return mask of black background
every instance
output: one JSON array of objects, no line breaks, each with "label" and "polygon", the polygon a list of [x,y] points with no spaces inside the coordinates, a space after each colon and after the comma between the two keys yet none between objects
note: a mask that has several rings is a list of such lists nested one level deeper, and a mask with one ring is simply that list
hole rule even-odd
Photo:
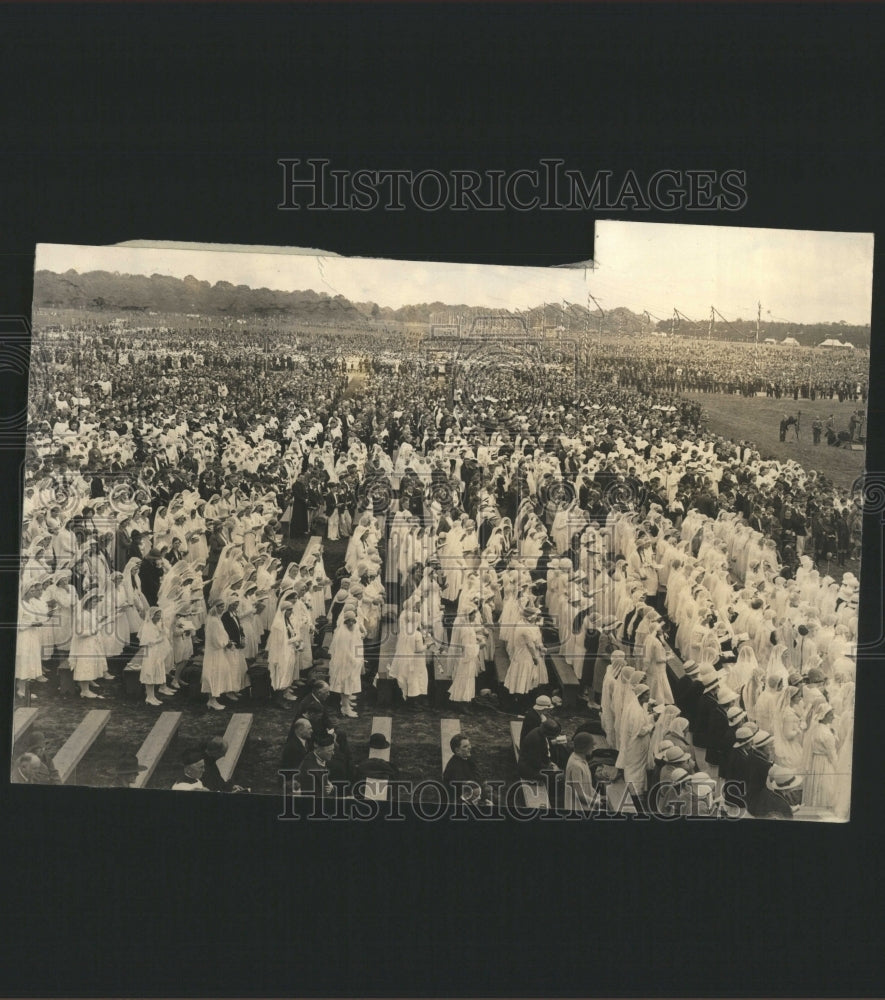
[{"label": "black background", "polygon": [[[556,155],[583,172],[739,168],[747,171],[748,204],[739,214],[632,213],[634,220],[883,232],[883,109],[879,84],[885,10],[875,6],[506,5],[466,6],[5,6],[0,13],[0,251],[0,314],[29,316],[36,242],[99,244],[135,238],[313,246],[348,254],[509,264],[560,263],[592,256],[591,213],[281,212],[280,156],[326,156],[335,168],[516,169]],[[861,667],[853,819],[849,825],[602,823],[338,825],[278,822],[276,800],[2,787],[0,893],[7,916],[0,940],[0,989],[10,995],[375,995],[874,994],[881,991],[881,660]],[[877,514],[868,526],[863,577],[866,638],[878,636],[881,602],[881,529]],[[1,552],[17,553],[19,453],[6,445]],[[869,469],[885,471],[875,381],[883,345],[874,331]],[[24,405],[25,381],[5,379],[6,414]],[[15,601],[15,577],[0,573],[5,621]],[[882,256],[877,254],[873,331],[882,316]],[[1,633],[3,662],[11,664],[13,633]],[[11,668],[0,708],[11,717]]]}]

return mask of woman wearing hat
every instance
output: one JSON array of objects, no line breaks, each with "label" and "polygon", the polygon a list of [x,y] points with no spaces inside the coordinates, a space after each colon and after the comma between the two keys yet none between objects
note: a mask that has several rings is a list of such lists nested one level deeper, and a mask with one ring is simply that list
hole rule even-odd
[{"label": "woman wearing hat", "polygon": [[270,674],[271,687],[279,696],[293,701],[296,696],[288,691],[294,680],[296,650],[298,639],[296,624],[293,619],[294,594],[283,594],[280,599],[267,642],[267,663]]},{"label": "woman wearing hat", "polygon": [[53,585],[43,592],[43,599],[45,603],[53,602],[49,619],[49,638],[54,651],[53,656],[57,663],[67,658],[73,631],[73,616],[77,598],[71,583],[71,574],[69,569],[61,569],[53,575]]},{"label": "woman wearing hat", "polygon": [[419,610],[415,606],[402,610],[399,616],[399,625],[393,657],[390,664],[388,676],[397,681],[405,703],[413,706],[417,703],[408,699],[426,696],[428,689],[428,676],[425,652],[426,644],[421,628],[421,618]]},{"label": "woman wearing hat", "polygon": [[18,697],[25,698],[28,692],[28,681],[45,682],[42,666],[42,634],[52,614],[52,609],[43,599],[43,581],[35,580],[26,587],[19,607],[19,626],[15,665],[16,691]]},{"label": "woman wearing hat", "polygon": [[457,616],[453,624],[448,656],[453,664],[452,681],[448,696],[453,705],[469,704],[474,700],[476,692],[475,684],[476,678],[483,670],[483,660],[478,634],[481,628],[478,607],[479,598],[476,596],[473,608]]},{"label": "woman wearing hat", "polygon": [[836,773],[838,762],[837,740],[832,726],[834,714],[828,702],[824,701],[815,706],[811,724],[805,738],[802,772],[805,776],[804,785],[803,805],[817,808],[832,809],[836,803]]},{"label": "woman wearing hat", "polygon": [[73,669],[73,680],[79,683],[81,698],[94,699],[103,697],[91,689],[90,684],[108,673],[107,661],[105,656],[103,638],[100,633],[99,609],[100,595],[94,591],[90,591],[82,600],[78,606],[69,659]]},{"label": "woman wearing hat", "polygon": [[513,635],[510,648],[510,663],[503,684],[512,695],[526,695],[549,681],[544,658],[545,654],[540,627],[541,613],[537,608],[530,606],[523,610],[522,619],[513,629]]},{"label": "woman wearing hat", "polygon": [[241,599],[238,586],[234,584],[224,595],[226,607],[221,617],[221,622],[227,632],[228,642],[225,653],[228,660],[230,686],[225,693],[230,700],[238,700],[241,692],[248,686],[248,669],[245,656],[246,642],[245,633],[240,620]]},{"label": "woman wearing hat", "polygon": [[220,695],[231,689],[232,681],[230,665],[227,650],[230,640],[221,618],[226,606],[224,599],[219,597],[210,600],[209,611],[205,627],[205,639],[201,686],[202,692],[210,695],[208,707],[215,710],[224,710],[224,705],[218,701]]},{"label": "woman wearing hat", "polygon": [[140,681],[146,688],[146,703],[153,706],[158,706],[162,704],[155,696],[155,690],[159,686],[161,693],[170,695],[175,692],[166,687],[167,670],[172,657],[172,648],[167,632],[162,610],[158,607],[150,608],[149,613],[139,632]]},{"label": "woman wearing hat", "polygon": [[853,753],[854,709],[855,686],[854,681],[846,681],[842,688],[841,709],[836,728],[838,751],[836,771],[836,789],[834,807],[834,812],[839,819],[847,820],[850,812],[851,782]]},{"label": "woman wearing hat", "polygon": [[594,785],[588,761],[595,747],[593,736],[586,732],[577,732],[573,741],[573,750],[566,763],[564,774],[564,796],[563,803],[566,810],[573,812],[584,812],[594,808],[599,796]]},{"label": "woman wearing hat", "polygon": [[649,688],[644,684],[640,684],[634,689],[631,685],[626,686],[621,709],[616,721],[619,751],[616,766],[624,772],[624,779],[637,795],[643,795],[647,789],[648,744],[654,727],[654,720],[647,710]]},{"label": "woman wearing hat", "polygon": [[346,717],[357,718],[357,713],[354,709],[354,698],[361,690],[361,678],[364,668],[363,635],[354,610],[347,608],[343,612],[330,644],[329,683],[331,690],[340,695],[341,705],[341,714]]},{"label": "woman wearing hat", "polygon": [[807,727],[801,712],[802,692],[800,687],[790,686],[784,690],[778,707],[773,716],[773,730],[775,759],[778,764],[795,772],[801,771],[804,757],[804,733]]}]

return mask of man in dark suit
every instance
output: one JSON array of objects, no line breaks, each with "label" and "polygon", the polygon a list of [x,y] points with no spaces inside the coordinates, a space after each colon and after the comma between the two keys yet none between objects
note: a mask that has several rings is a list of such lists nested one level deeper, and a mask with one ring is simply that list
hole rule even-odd
[{"label": "man in dark suit", "polygon": [[314,738],[314,747],[304,758],[300,766],[298,781],[303,794],[321,798],[330,798],[334,796],[334,789],[330,781],[328,765],[332,758],[335,748],[335,741],[332,735],[322,732],[316,734]]},{"label": "man in dark suit", "polygon": [[116,529],[115,535],[114,556],[114,569],[122,573],[131,555],[132,536],[131,533],[131,519],[125,516]]},{"label": "man in dark suit", "polygon": [[551,751],[552,741],[561,734],[561,726],[555,719],[547,718],[540,726],[525,735],[521,747],[517,773],[525,780],[536,782],[546,781],[546,773],[559,769]]},{"label": "man in dark suit", "polygon": [[563,768],[565,759],[568,755],[567,748],[560,744],[552,743],[561,735],[561,725],[555,720],[547,717],[541,725],[526,735],[520,750],[518,772],[519,778],[546,786],[551,803],[557,803],[561,799]]},{"label": "man in dark suit", "polygon": [[294,719],[306,718],[319,720],[319,727],[314,723],[314,732],[323,731],[330,731],[335,728],[328,713],[326,705],[330,692],[329,684],[322,680],[315,680],[309,692],[295,704]]},{"label": "man in dark suit", "polygon": [[227,609],[221,617],[221,621],[224,626],[230,640],[238,650],[245,648],[245,633],[243,629],[238,614],[239,598],[230,598]]},{"label": "man in dark suit", "polygon": [[139,565],[139,576],[142,592],[150,607],[154,607],[157,603],[158,595],[163,572],[161,564],[163,557],[161,552],[153,547]]},{"label": "man in dark suit", "polygon": [[460,789],[467,782],[482,784],[478,767],[472,756],[472,748],[469,738],[462,733],[458,733],[451,738],[450,745],[453,754],[443,772],[443,782],[450,791],[453,800],[457,800],[460,795]]},{"label": "man in dark suit", "polygon": [[550,697],[545,695],[539,695],[536,699],[534,706],[527,711],[525,715],[520,733],[520,747],[521,749],[527,735],[535,729],[541,726],[545,718],[551,717],[554,709],[554,705]]},{"label": "man in dark suit", "polygon": [[308,489],[304,477],[299,475],[292,487],[292,512],[289,532],[290,538],[307,535],[309,530],[308,505]]},{"label": "man in dark suit", "polygon": [[307,718],[302,717],[294,720],[290,728],[282,754],[280,768],[285,769],[299,769],[306,756],[314,749],[312,740],[313,730],[311,723]]}]

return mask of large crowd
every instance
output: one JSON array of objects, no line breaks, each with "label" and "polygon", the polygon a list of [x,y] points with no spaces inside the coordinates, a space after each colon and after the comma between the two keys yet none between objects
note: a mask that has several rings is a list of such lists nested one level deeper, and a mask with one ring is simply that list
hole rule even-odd
[{"label": "large crowd", "polygon": [[[306,791],[324,795],[375,770],[354,764],[346,730],[382,674],[395,682],[405,706],[422,708],[439,680],[450,681],[445,706],[470,711],[487,703],[498,642],[509,661],[501,693],[523,722],[518,774],[569,809],[586,809],[621,776],[639,800],[660,806],[661,793],[713,813],[741,800],[752,815],[793,816],[797,804],[848,816],[857,626],[857,579],[838,568],[859,555],[861,509],[823,476],[790,461],[764,460],[752,443],[729,441],[706,430],[700,408],[678,394],[710,378],[737,391],[797,391],[804,368],[743,358],[691,356],[680,365],[642,350],[605,349],[582,371],[569,366],[441,368],[405,333],[371,337],[362,330],[299,337],[297,343],[204,326],[184,333],[144,335],[136,348],[109,330],[55,330],[36,346],[24,497],[20,622],[15,674],[20,699],[38,699],[50,677],[90,703],[115,683],[135,684],[149,712],[196,684],[215,713],[258,690],[293,714],[282,761]],[[579,679],[589,721],[567,741],[548,654],[560,650]],[[480,804],[492,795],[464,737],[455,737],[446,777],[455,794]],[[865,378],[847,361],[820,374],[811,391],[866,398]],[[182,789],[224,788],[207,749],[188,759]],[[14,780],[52,781],[51,766],[34,746],[17,747]],[[308,537],[346,543],[342,565],[331,565],[320,547],[301,560]]]}]

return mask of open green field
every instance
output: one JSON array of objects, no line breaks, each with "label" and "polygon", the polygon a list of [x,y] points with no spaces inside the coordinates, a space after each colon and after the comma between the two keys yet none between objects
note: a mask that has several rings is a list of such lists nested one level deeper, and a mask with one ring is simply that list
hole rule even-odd
[{"label": "open green field", "polygon": [[[815,470],[827,476],[841,489],[850,492],[854,483],[863,474],[865,452],[827,446],[824,438],[818,447],[812,444],[812,422],[817,415],[825,422],[831,413],[835,415],[837,430],[847,430],[850,416],[858,404],[853,402],[840,402],[836,399],[800,400],[737,396],[703,393],[684,393],[685,398],[701,402],[709,429],[714,433],[736,441],[744,440],[754,443],[763,457],[781,460],[793,459],[809,470]],[[795,440],[791,428],[784,443],[779,442],[779,425],[784,413],[795,414],[801,412],[800,441]]]}]

